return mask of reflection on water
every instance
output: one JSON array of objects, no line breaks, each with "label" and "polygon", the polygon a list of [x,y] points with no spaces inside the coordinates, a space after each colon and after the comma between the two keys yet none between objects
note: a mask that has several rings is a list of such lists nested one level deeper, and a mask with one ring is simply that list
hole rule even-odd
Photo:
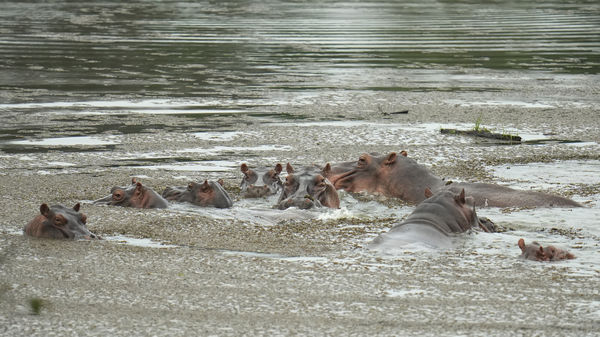
[{"label": "reflection on water", "polygon": [[[0,18],[0,84],[3,103],[17,103],[97,100],[102,97],[108,101],[190,97],[217,100],[220,109],[268,105],[314,95],[343,95],[347,92],[457,90],[496,90],[485,79],[488,74],[465,74],[464,69],[549,71],[567,74],[597,74],[600,66],[597,56],[600,49],[600,22],[597,15],[600,5],[594,1],[527,3],[518,2],[424,1],[405,2],[367,1],[362,2],[282,1],[254,2],[236,1],[200,2],[193,1],[153,2],[135,0],[126,2],[74,2],[52,1],[40,3],[4,2]],[[116,109],[104,104],[99,109]]]}]

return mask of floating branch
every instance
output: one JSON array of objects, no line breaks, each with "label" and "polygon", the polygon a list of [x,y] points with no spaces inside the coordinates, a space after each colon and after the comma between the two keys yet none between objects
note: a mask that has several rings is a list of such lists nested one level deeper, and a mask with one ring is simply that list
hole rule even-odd
[{"label": "floating branch", "polygon": [[481,129],[481,128],[469,130],[446,129],[443,128],[440,130],[442,134],[449,134],[464,135],[494,139],[512,142],[519,143],[521,142],[521,137],[517,135],[506,134],[502,133],[494,133],[486,129]]}]

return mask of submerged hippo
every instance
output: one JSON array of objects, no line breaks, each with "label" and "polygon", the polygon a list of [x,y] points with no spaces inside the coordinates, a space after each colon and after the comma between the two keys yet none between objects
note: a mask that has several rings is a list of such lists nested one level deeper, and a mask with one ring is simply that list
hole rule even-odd
[{"label": "submerged hippo", "polygon": [[217,182],[205,180],[204,183],[200,183],[190,182],[187,187],[185,186],[170,187],[166,188],[162,195],[167,200],[192,203],[192,204],[205,207],[208,206],[213,206],[217,208],[229,208],[234,204],[226,191],[222,186],[222,179]]},{"label": "submerged hippo", "polygon": [[143,186],[142,183],[133,178],[130,186],[126,187],[113,187],[111,190],[111,194],[103,198],[94,201],[94,204],[102,204],[138,208],[168,208],[168,202],[156,192],[150,188]]},{"label": "submerged hippo", "polygon": [[89,231],[86,225],[87,218],[85,214],[79,213],[80,205],[78,202],[73,208],[68,208],[61,205],[54,205],[50,207],[45,203],[40,206],[40,215],[38,215],[25,226],[23,230],[26,235],[34,237],[61,239],[99,239],[99,237]]},{"label": "submerged hippo", "polygon": [[555,261],[567,259],[574,259],[575,257],[573,254],[565,250],[550,245],[545,247],[541,246],[538,242],[534,241],[529,244],[525,244],[524,238],[519,238],[518,245],[522,252],[521,256],[522,258],[537,261]]},{"label": "submerged hippo", "polygon": [[403,221],[391,228],[389,232],[381,235],[373,241],[373,248],[397,248],[407,244],[422,243],[435,248],[452,248],[452,236],[466,231],[473,228],[479,228],[487,232],[495,231],[493,225],[488,219],[480,219],[476,213],[473,197],[466,197],[464,188],[457,192],[453,190],[443,190],[433,195],[430,189],[426,189],[424,194],[427,198],[417,206],[413,212]]},{"label": "submerged hippo", "polygon": [[307,168],[302,172],[296,173],[292,166],[288,163],[286,167],[287,175],[282,192],[279,199],[278,204],[278,209],[286,209],[290,207],[297,207],[301,209],[308,209],[314,207],[320,207],[339,208],[340,203],[338,194],[334,186],[316,170],[312,168]]},{"label": "submerged hippo", "polygon": [[254,169],[250,169],[245,163],[241,165],[241,171],[244,175],[241,184],[241,191],[244,196],[248,198],[255,198],[262,197],[279,193],[282,189],[283,185],[279,175],[282,171],[282,164],[277,163],[274,168]]},{"label": "submerged hippo", "polygon": [[[396,197],[411,203],[417,204],[424,200],[423,189],[428,188],[435,192],[449,188],[449,183],[432,174],[428,169],[406,156],[406,152],[402,151],[400,157],[394,152],[387,155],[379,156],[368,154],[362,154],[357,162],[347,162],[332,166],[327,164],[322,172],[334,185],[338,189],[343,189],[350,192],[359,192],[363,191],[380,194],[391,197]],[[522,191],[495,184],[481,183],[450,183],[453,188],[465,188],[475,200],[475,205],[479,207],[485,206],[498,207],[582,207],[579,203],[563,197],[532,191]]]}]

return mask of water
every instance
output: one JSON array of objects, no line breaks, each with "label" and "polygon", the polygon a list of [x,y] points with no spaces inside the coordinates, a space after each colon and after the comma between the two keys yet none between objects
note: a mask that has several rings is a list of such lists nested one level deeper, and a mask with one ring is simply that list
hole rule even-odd
[{"label": "water", "polygon": [[[506,335],[508,331],[535,331],[542,334],[593,335],[599,326],[598,278],[600,198],[600,128],[598,116],[600,81],[600,4],[596,1],[505,2],[501,1],[149,1],[136,0],[125,2],[4,2],[0,16],[0,209],[4,209],[0,227],[0,321],[10,335],[45,333],[54,322],[28,319],[21,300],[35,295],[52,300],[51,319],[59,315],[72,334],[182,334],[211,334],[218,330],[228,334],[328,334],[397,335],[399,330],[414,335]],[[418,245],[382,252],[369,250],[369,242],[408,215],[415,208],[392,199],[340,192],[340,210],[274,210],[277,197],[250,200],[239,198],[240,165],[265,166],[289,162],[296,166],[355,160],[364,152],[404,151],[445,179],[494,182],[521,189],[533,189],[568,195],[585,206],[577,209],[478,209],[478,215],[488,217],[508,231],[500,233],[469,233],[454,241],[451,249],[441,251]],[[164,210],[139,210],[94,206],[90,202],[131,181],[133,176],[154,189],[223,177],[235,205],[226,210],[175,204]],[[21,227],[37,213],[41,202],[71,204],[81,202],[90,227],[108,239],[103,241],[59,243],[22,239]],[[520,237],[569,249],[578,259],[556,263],[540,263],[518,260]],[[478,122],[496,132],[520,134],[525,143],[514,145],[439,133],[440,128],[470,129]],[[211,316],[210,323],[195,318]],[[99,319],[90,327],[90,315]]]},{"label": "water", "polygon": [[[574,86],[599,71],[600,29],[599,8],[595,1],[528,3],[430,1],[402,3],[380,1],[346,2],[299,1],[295,2],[272,1],[257,3],[226,1],[216,3],[131,1],[124,3],[103,1],[92,4],[53,2],[36,3],[6,2],[0,15],[0,62],[3,109],[20,112],[61,110],[111,113],[135,111],[148,113],[207,112],[235,113],[271,109],[276,105],[304,104],[325,99],[329,105],[339,103],[351,96],[367,96],[377,92],[418,93],[434,91],[448,91],[469,94],[505,90],[507,84],[524,79],[536,81],[560,80]],[[552,97],[560,101],[571,99],[567,97]]]}]

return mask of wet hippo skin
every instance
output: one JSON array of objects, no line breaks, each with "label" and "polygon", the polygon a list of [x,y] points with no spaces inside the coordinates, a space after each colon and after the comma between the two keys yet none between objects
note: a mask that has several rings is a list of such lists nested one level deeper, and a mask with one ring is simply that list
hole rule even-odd
[{"label": "wet hippo skin", "polygon": [[320,207],[339,208],[340,202],[337,191],[330,181],[321,175],[319,168],[306,168],[301,172],[295,172],[294,168],[288,163],[286,167],[287,175],[285,181],[284,186],[277,205],[279,209],[286,209],[290,207],[297,207],[301,209],[308,209],[314,207]]},{"label": "wet hippo skin", "polygon": [[420,203],[415,209],[405,220],[391,228],[389,232],[381,235],[373,241],[373,247],[384,246],[392,248],[400,247],[406,244],[418,242],[437,248],[452,248],[451,236],[465,232],[473,228],[479,228],[488,232],[494,230],[489,220],[482,221],[477,215],[473,198],[465,195],[466,190],[462,189],[458,192],[451,190],[443,190],[433,195],[427,188],[424,194],[427,199]]},{"label": "wet hippo skin", "polygon": [[518,245],[522,252],[521,257],[525,259],[537,261],[556,261],[568,259],[574,259],[575,257],[573,254],[565,250],[556,247],[551,245],[545,247],[541,246],[538,242],[534,241],[527,245],[522,237],[518,242]]},{"label": "wet hippo skin", "polygon": [[367,192],[380,194],[391,197],[396,197],[411,203],[418,204],[424,200],[423,189],[430,188],[434,193],[444,189],[453,188],[464,188],[475,200],[475,205],[479,207],[489,206],[494,207],[582,207],[579,203],[566,198],[539,192],[517,190],[496,184],[463,182],[450,184],[432,174],[426,167],[407,157],[403,150],[399,156],[395,152],[380,156],[368,154],[361,155],[358,161],[333,165],[327,164],[323,170],[322,174],[331,181],[337,189],[343,189],[350,192]]},{"label": "wet hippo skin", "polygon": [[89,231],[86,226],[87,218],[85,214],[79,212],[80,208],[79,202],[72,208],[68,208],[61,205],[57,205],[49,206],[45,203],[40,206],[40,214],[38,215],[25,226],[23,230],[26,235],[34,237],[60,239],[99,239],[99,237]]},{"label": "wet hippo skin", "polygon": [[111,189],[111,194],[103,198],[94,201],[94,204],[100,204],[139,208],[168,208],[168,202],[156,192],[150,188],[143,186],[142,183],[133,178],[130,186],[124,187],[118,187],[116,186]]},{"label": "wet hippo skin", "polygon": [[207,207],[212,206],[218,208],[228,208],[232,207],[233,203],[227,192],[222,186],[222,181],[217,182],[205,180],[204,183],[199,183],[191,182],[186,186],[167,187],[162,194],[167,200],[183,202],[188,202],[198,206]]},{"label": "wet hippo skin", "polygon": [[282,171],[282,165],[278,163],[273,168],[251,169],[245,163],[240,166],[241,171],[244,175],[240,186],[242,195],[247,198],[258,198],[279,193],[282,189],[283,185],[279,175]]}]

